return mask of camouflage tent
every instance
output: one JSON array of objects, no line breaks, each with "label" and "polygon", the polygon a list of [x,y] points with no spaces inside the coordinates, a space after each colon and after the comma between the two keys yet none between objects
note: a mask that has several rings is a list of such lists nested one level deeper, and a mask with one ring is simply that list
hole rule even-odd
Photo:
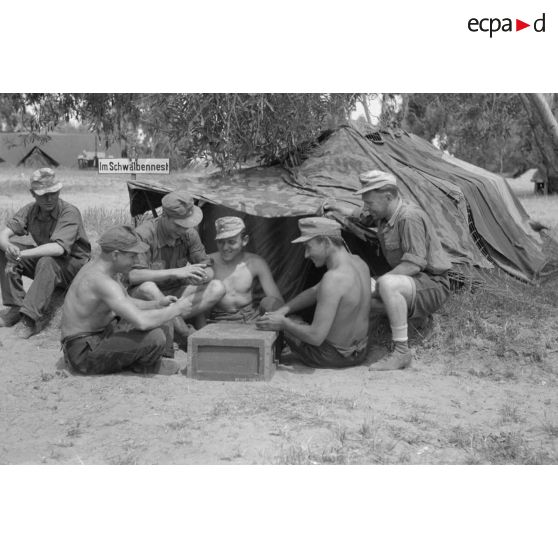
[{"label": "camouflage tent", "polygon": [[[540,238],[530,229],[527,214],[503,178],[464,162],[448,157],[427,142],[411,134],[376,132],[365,137],[350,127],[342,127],[334,131],[323,134],[308,151],[300,165],[289,169],[279,165],[242,169],[228,176],[219,174],[179,181],[145,182],[136,180],[128,182],[132,216],[159,207],[162,195],[178,187],[187,187],[198,200],[204,212],[204,220],[200,226],[200,233],[209,251],[214,249],[214,219],[225,214],[238,214],[245,218],[251,239],[251,248],[267,259],[282,291],[287,297],[301,289],[307,281],[312,268],[304,261],[302,247],[289,244],[297,235],[297,219],[302,216],[318,214],[325,199],[334,198],[352,207],[360,206],[360,197],[353,194],[359,188],[358,173],[376,168],[392,172],[396,177],[404,196],[420,205],[430,217],[456,269],[498,267],[523,280],[532,281],[544,264]],[[374,232],[357,226],[336,215],[345,227],[345,237],[351,249],[364,257],[376,275],[384,271],[386,265],[377,248],[367,240],[374,240]]]}]

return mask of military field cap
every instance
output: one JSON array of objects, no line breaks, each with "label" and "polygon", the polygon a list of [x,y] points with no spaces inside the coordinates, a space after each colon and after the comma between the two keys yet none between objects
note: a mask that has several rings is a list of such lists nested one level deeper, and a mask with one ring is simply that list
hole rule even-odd
[{"label": "military field cap", "polygon": [[162,199],[162,204],[163,214],[170,218],[182,227],[189,228],[197,226],[203,220],[203,214],[200,208],[195,205],[193,197],[185,190],[177,190],[166,195]]},{"label": "military field cap", "polygon": [[33,172],[30,181],[30,190],[39,196],[49,193],[54,193],[59,191],[62,187],[62,182],[56,182],[54,170],[47,168],[42,168]]},{"label": "military field cap", "polygon": [[233,237],[242,232],[246,228],[244,221],[240,217],[232,216],[227,216],[219,218],[215,221],[216,235],[215,239],[219,240]]},{"label": "military field cap", "polygon": [[396,179],[394,175],[390,173],[378,170],[372,170],[360,174],[359,179],[363,187],[354,193],[357,195],[363,194],[369,191],[376,190],[389,185],[397,186]]},{"label": "military field cap", "polygon": [[112,227],[102,234],[97,243],[106,251],[118,250],[124,252],[129,252],[142,253],[148,250],[149,246],[145,243],[141,241],[140,237],[135,233],[133,228],[129,225],[121,225]]},{"label": "military field cap", "polygon": [[309,217],[307,218],[303,218],[298,221],[298,226],[300,230],[301,236],[292,241],[292,243],[299,243],[306,242],[317,236],[324,236],[342,238],[341,233],[341,225],[336,221],[322,217]]}]

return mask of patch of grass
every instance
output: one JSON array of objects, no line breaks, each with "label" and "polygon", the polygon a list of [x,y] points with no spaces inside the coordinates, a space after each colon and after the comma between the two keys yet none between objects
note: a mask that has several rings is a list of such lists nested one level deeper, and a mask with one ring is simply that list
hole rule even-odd
[{"label": "patch of grass", "polygon": [[82,211],[84,226],[88,235],[92,241],[96,241],[101,234],[110,227],[122,224],[131,224],[131,217],[128,209],[113,209],[100,206],[102,207],[87,208]]},{"label": "patch of grass", "polygon": [[138,457],[135,453],[131,452],[125,452],[125,453],[112,456],[107,459],[107,463],[111,465],[134,465],[138,464]]},{"label": "patch of grass", "polygon": [[486,369],[479,369],[472,367],[467,370],[467,373],[471,375],[472,376],[479,378],[485,378],[491,375],[489,373]]},{"label": "patch of grass", "polygon": [[55,376],[54,374],[49,372],[45,372],[44,370],[41,370],[40,377],[41,381],[46,382],[47,382],[53,379]]},{"label": "patch of grass", "polygon": [[373,437],[374,433],[374,429],[373,422],[369,422],[366,418],[357,430],[357,431],[360,436],[365,439],[369,439]]},{"label": "patch of grass", "polygon": [[75,425],[69,428],[66,433],[66,436],[70,438],[76,438],[82,435],[82,431],[80,428],[80,423],[78,420]]},{"label": "patch of grass", "polygon": [[55,443],[55,445],[59,447],[65,448],[69,447],[73,447],[74,443],[70,440],[61,440]]},{"label": "patch of grass", "polygon": [[312,450],[308,446],[300,445],[291,445],[282,451],[276,460],[276,464],[299,465],[314,464],[312,465],[323,464],[347,464],[346,455],[341,449],[334,446],[329,446],[316,451]]},{"label": "patch of grass", "polygon": [[168,422],[166,425],[169,429],[174,430],[181,430],[190,425],[191,423],[191,419],[190,417],[186,417],[180,420]]},{"label": "patch of grass", "polygon": [[414,424],[418,424],[422,423],[423,419],[423,415],[419,412],[415,410],[406,416],[402,417],[402,420]]},{"label": "patch of grass", "polygon": [[189,437],[183,437],[173,441],[173,445],[178,446],[191,446],[193,442],[192,441]]},{"label": "patch of grass", "polygon": [[548,435],[552,437],[558,437],[558,423],[549,417],[545,411],[543,416],[542,425],[543,431]]},{"label": "patch of grass", "polygon": [[523,421],[524,419],[521,415],[517,404],[513,403],[505,403],[499,411],[500,419],[499,424],[514,423],[518,423]]},{"label": "patch of grass", "polygon": [[342,446],[346,443],[347,439],[347,427],[343,425],[339,424],[338,424],[335,429],[335,436]]},{"label": "patch of grass", "polygon": [[218,401],[212,408],[209,412],[209,416],[216,418],[225,415],[231,415],[232,408],[230,404],[226,401]]},{"label": "patch of grass", "polygon": [[[528,362],[541,363],[546,359],[549,348],[555,345],[555,339],[535,334],[547,326],[555,314],[558,301],[558,289],[551,283],[543,285],[525,285],[514,280],[500,271],[496,271],[486,280],[486,284],[480,286],[475,290],[462,290],[452,295],[441,310],[437,320],[440,327],[435,328],[432,338],[425,346],[438,350],[442,346],[447,353],[458,357],[475,349],[485,351],[502,359],[524,357]],[[482,372],[477,374],[469,368],[469,374],[482,377]],[[509,374],[507,379],[516,379],[516,373]]]},{"label": "patch of grass", "polygon": [[465,462],[469,464],[533,464],[556,463],[556,456],[541,448],[532,448],[525,438],[523,433],[519,431],[503,431],[496,433],[484,433],[458,426],[453,428],[447,440],[449,444],[467,452]]}]

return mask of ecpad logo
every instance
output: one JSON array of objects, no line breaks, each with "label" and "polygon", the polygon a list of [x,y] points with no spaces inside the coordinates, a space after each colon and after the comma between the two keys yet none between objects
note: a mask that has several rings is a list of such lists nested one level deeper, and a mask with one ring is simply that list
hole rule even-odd
[{"label": "ecpad logo", "polygon": [[[468,22],[468,29],[472,32],[488,32],[491,39],[495,32],[514,32],[512,18],[480,18],[482,19],[472,18]],[[543,13],[541,17],[535,20],[532,27],[535,32],[545,32],[545,13]],[[516,18],[515,21],[515,31],[520,31],[532,25]]]}]

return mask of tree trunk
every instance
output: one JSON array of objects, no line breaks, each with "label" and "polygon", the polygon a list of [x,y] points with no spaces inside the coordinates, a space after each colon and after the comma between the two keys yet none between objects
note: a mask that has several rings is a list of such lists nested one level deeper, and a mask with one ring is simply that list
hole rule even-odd
[{"label": "tree trunk", "polygon": [[529,121],[547,173],[548,193],[558,192],[558,124],[547,101],[543,95],[539,94],[521,94],[521,98],[526,109]]},{"label": "tree trunk", "polygon": [[546,99],[542,94],[527,94],[528,99],[536,110],[547,134],[552,143],[554,149],[558,151],[558,124]]},{"label": "tree trunk", "polygon": [[401,96],[401,107],[400,112],[400,125],[404,130],[408,130],[409,128],[407,120],[408,120],[408,114],[409,106],[410,94],[403,93]]},{"label": "tree trunk", "polygon": [[363,107],[365,115],[366,120],[369,125],[372,125],[372,121],[370,111],[368,104],[368,94],[362,94],[360,97],[360,101]]}]

